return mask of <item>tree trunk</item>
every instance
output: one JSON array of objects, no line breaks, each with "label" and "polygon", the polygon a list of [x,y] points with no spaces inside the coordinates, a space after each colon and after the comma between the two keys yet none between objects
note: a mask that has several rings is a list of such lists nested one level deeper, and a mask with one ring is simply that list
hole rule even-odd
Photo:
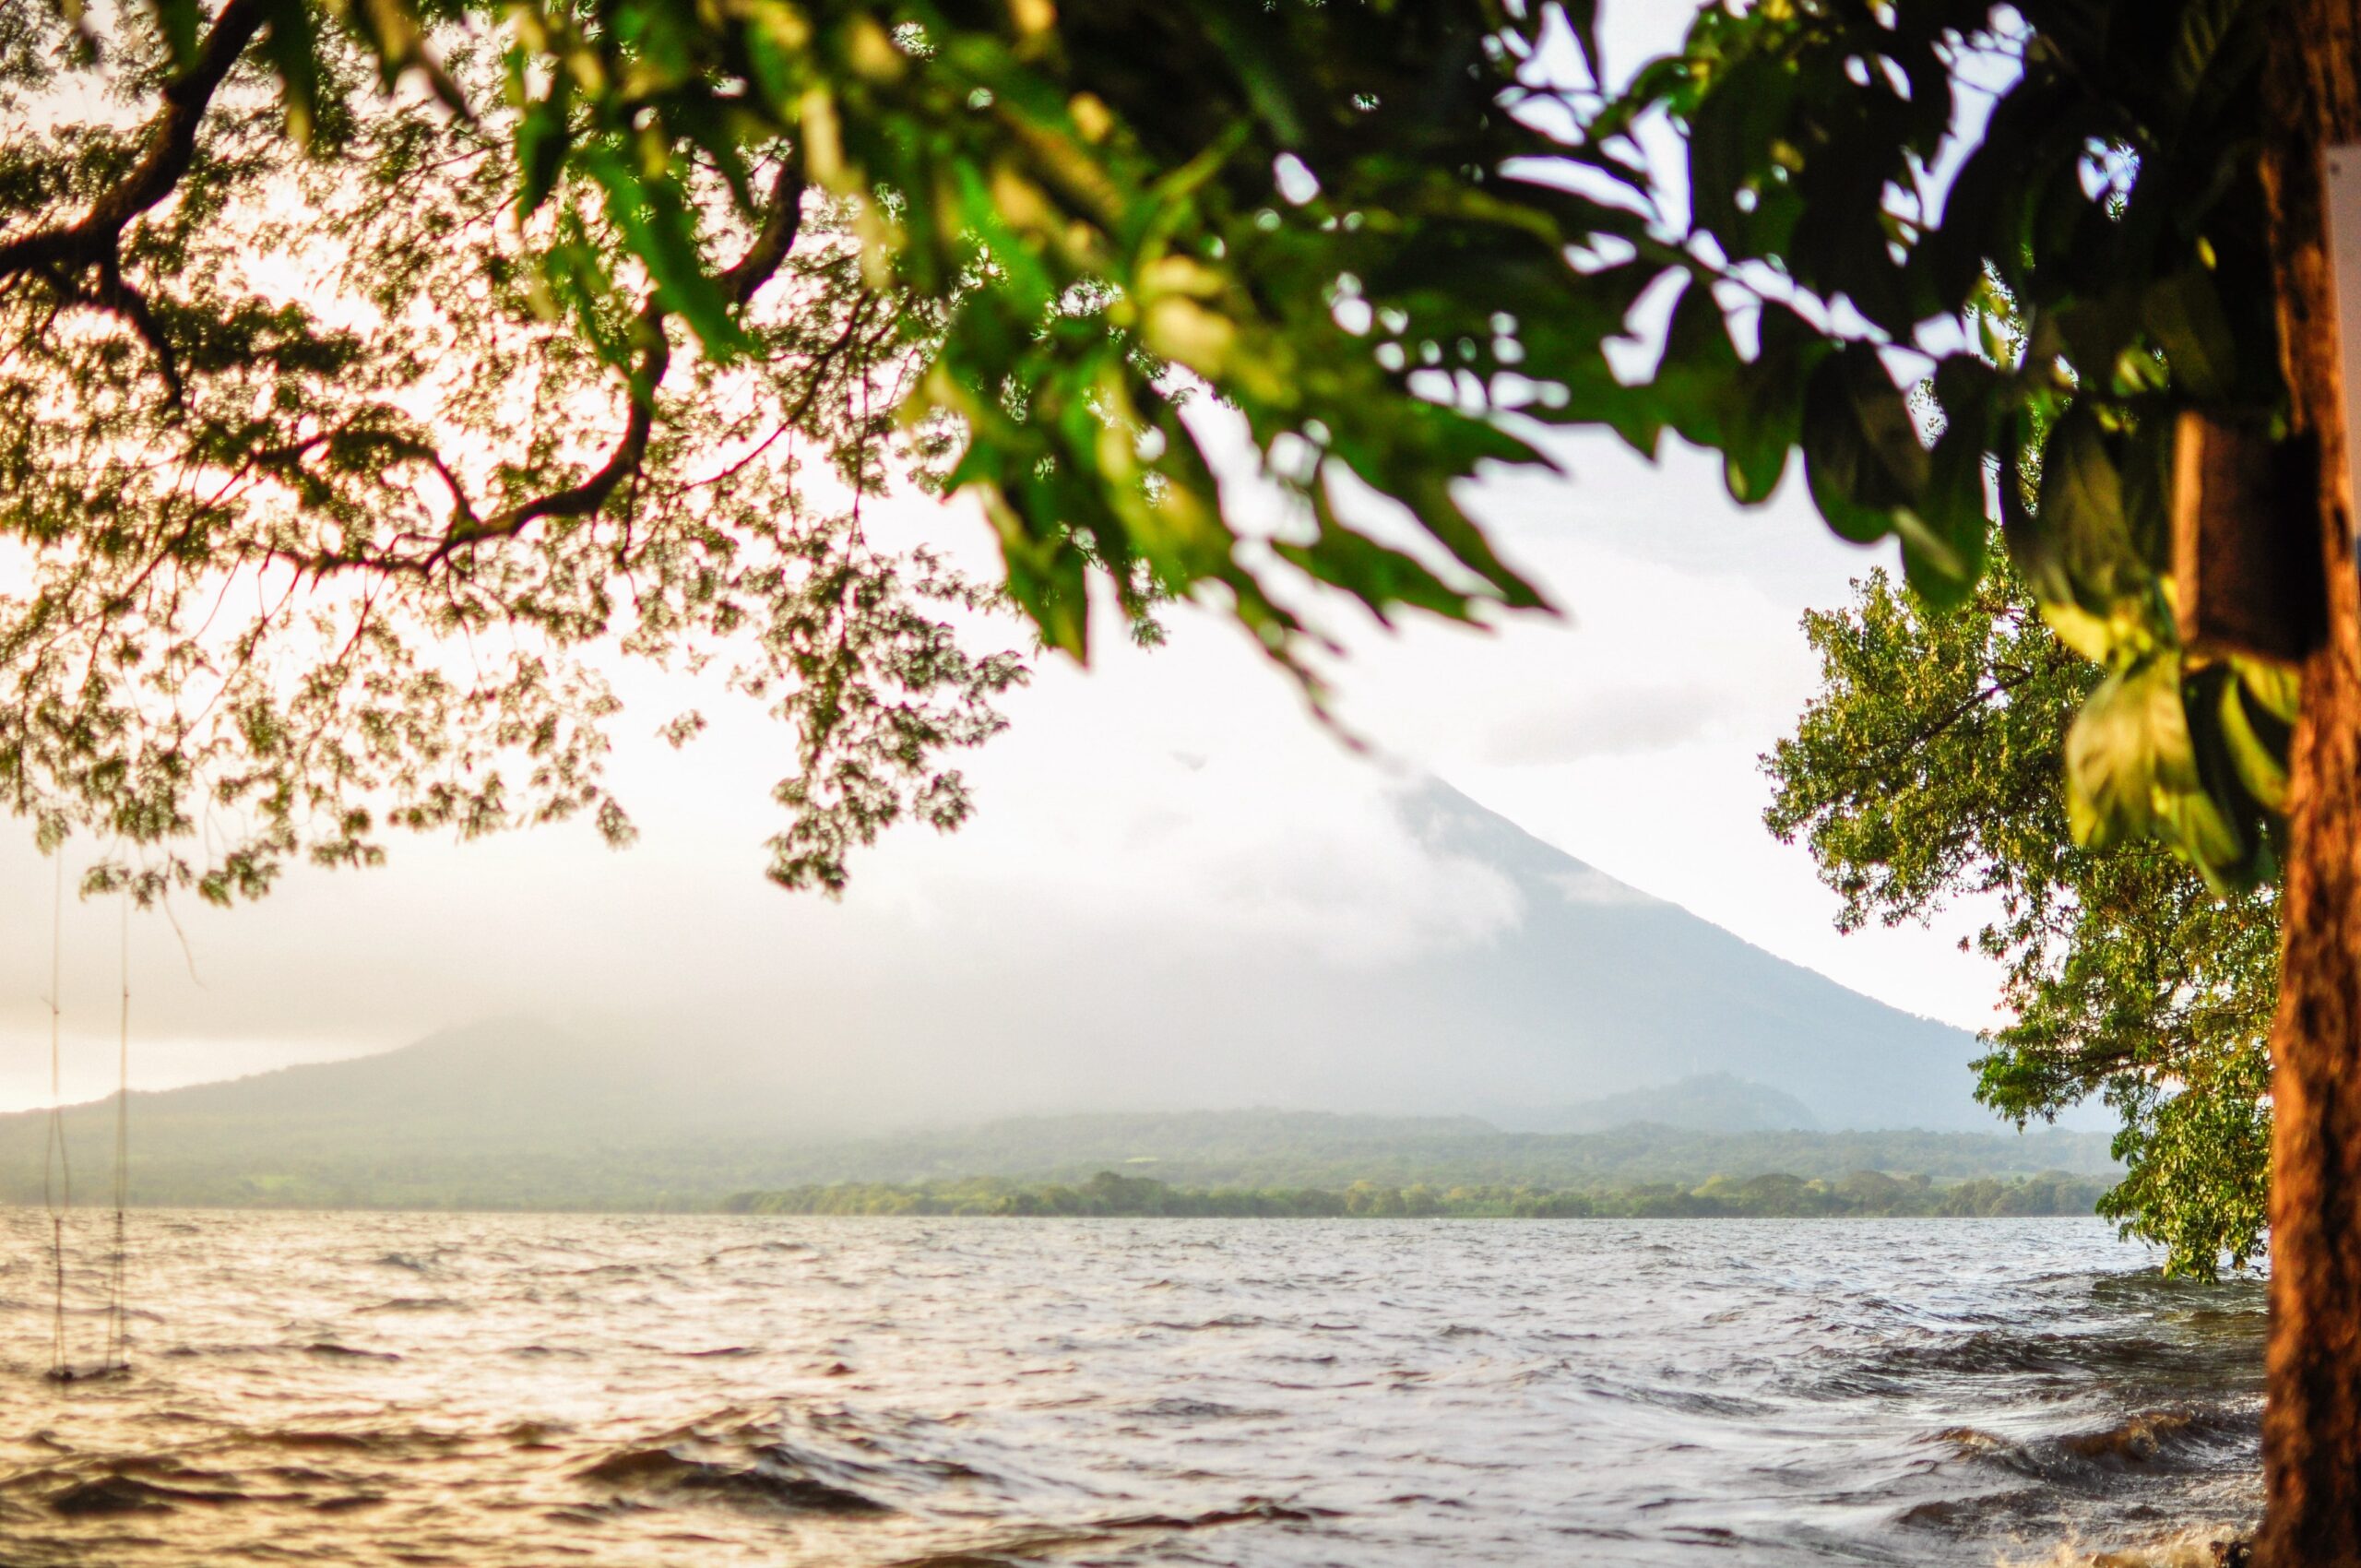
[{"label": "tree trunk", "polygon": [[2289,0],[2276,23],[2266,80],[2270,136],[2262,169],[2271,201],[2283,354],[2296,431],[2312,438],[2319,460],[2319,521],[2327,588],[2326,636],[2303,665],[2303,709],[2294,740],[2283,921],[2282,989],[2271,1042],[2274,1122],[2267,1400],[2263,1431],[2266,1513],[2255,1559],[2266,1568],[2361,1568],[2361,613],[2349,528],[2354,504],[2348,473],[2336,304],[2325,233],[2320,154],[2326,145],[2361,140],[2361,0]]}]

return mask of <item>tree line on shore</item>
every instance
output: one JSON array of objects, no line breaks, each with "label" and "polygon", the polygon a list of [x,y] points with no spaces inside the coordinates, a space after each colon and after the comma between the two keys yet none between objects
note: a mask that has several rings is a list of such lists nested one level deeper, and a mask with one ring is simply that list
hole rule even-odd
[{"label": "tree line on shore", "polygon": [[1171,1218],[1978,1218],[2091,1215],[2108,1184],[2106,1180],[2053,1171],[2018,1179],[1978,1178],[1939,1185],[1927,1177],[1861,1170],[1830,1182],[1774,1172],[1743,1179],[1717,1176],[1693,1187],[1667,1182],[1577,1192],[1503,1183],[1393,1186],[1363,1180],[1341,1187],[1184,1188],[1152,1178],[1101,1171],[1081,1183],[1026,1182],[990,1177],[914,1183],[838,1182],[737,1194],[724,1206],[730,1212],[765,1215]]}]

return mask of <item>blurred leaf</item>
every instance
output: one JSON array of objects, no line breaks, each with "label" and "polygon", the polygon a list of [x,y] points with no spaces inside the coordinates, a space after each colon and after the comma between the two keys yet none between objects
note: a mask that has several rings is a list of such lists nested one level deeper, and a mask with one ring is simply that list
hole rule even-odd
[{"label": "blurred leaf", "polygon": [[309,146],[319,117],[320,60],[310,0],[268,0],[267,18],[262,39],[263,52],[279,80],[285,122],[291,137],[300,145]]},{"label": "blurred leaf", "polygon": [[645,179],[610,145],[593,144],[581,149],[582,162],[606,193],[608,216],[648,269],[665,304],[685,321],[711,354],[726,362],[750,347],[721,289],[707,270],[696,239],[695,223],[678,186],[669,174]]},{"label": "blurred leaf", "polygon": [[2156,821],[2160,791],[2195,783],[2195,770],[2174,661],[2155,659],[2105,681],[2085,702],[2066,740],[2067,807],[2075,841],[2087,847],[2118,844],[2149,832]]},{"label": "blurred leaf", "polygon": [[526,103],[516,123],[516,149],[520,174],[516,208],[521,219],[539,209],[555,185],[573,142],[569,117],[573,98],[572,77],[563,72],[553,75],[548,94]]},{"label": "blurred leaf", "polygon": [[2202,267],[2189,267],[2153,284],[2142,298],[2142,315],[2145,324],[2165,353],[2176,385],[2189,396],[2201,401],[2217,401],[2228,396],[2238,379],[2236,337],[2211,277]]},{"label": "blurred leaf", "polygon": [[2106,617],[2123,602],[2144,593],[2150,579],[2132,536],[2125,507],[2125,486],[2098,421],[2087,405],[2079,403],[2058,421],[2044,449],[2039,504],[2039,548],[2047,559],[2055,561],[2070,601],[2086,612]]},{"label": "blurred leaf", "polygon": [[1964,603],[1983,580],[1993,524],[1987,473],[1996,442],[1990,410],[2000,378],[1990,364],[1972,355],[1954,354],[1940,361],[1926,386],[1943,425],[1930,454],[1927,487],[1918,502],[1905,512],[1900,527],[1905,565],[1914,588],[1932,605],[1946,610]]},{"label": "blurred leaf", "polygon": [[1855,343],[1824,360],[1811,376],[1803,398],[1802,444],[1808,478],[1815,502],[1833,529],[1857,542],[1870,542],[1893,530],[1896,511],[1918,503],[1927,486],[1930,461],[1905,402],[1873,348]]},{"label": "blurred leaf", "polygon": [[2233,27],[2247,0],[2187,0],[2181,7],[2170,59],[2169,86],[2174,99],[2183,109],[2194,104],[2199,99],[2211,73],[2226,50],[2235,49],[2236,36]]},{"label": "blurred leaf", "polygon": [[1751,216],[1738,205],[1741,190],[1756,200],[1777,133],[1784,127],[1798,77],[1785,61],[1765,52],[1748,54],[1715,75],[1691,119],[1689,138],[1690,198],[1698,226],[1738,248],[1754,236],[1747,233]]},{"label": "blurred leaf", "polygon": [[2242,659],[2236,666],[2236,678],[2223,680],[2218,696],[2219,728],[2241,785],[2261,808],[2273,814],[2284,814],[2288,782],[2288,749],[2292,740],[2291,719],[2273,712],[2270,699],[2256,694],[2254,671],[2266,682],[2277,679],[2282,672],[2259,669]]},{"label": "blurred leaf", "polygon": [[185,68],[196,57],[202,14],[198,0],[150,0],[160,31],[175,68]]}]

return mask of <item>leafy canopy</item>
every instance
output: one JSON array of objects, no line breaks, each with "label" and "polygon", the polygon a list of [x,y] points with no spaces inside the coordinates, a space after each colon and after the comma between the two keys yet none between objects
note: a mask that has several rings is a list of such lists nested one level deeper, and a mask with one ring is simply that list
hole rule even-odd
[{"label": "leafy canopy", "polygon": [[2037,0],[2005,9],[1955,0],[1891,4],[1768,0],[1739,14],[1709,6],[1680,54],[1646,68],[1615,114],[1661,110],[1685,127],[1691,200],[1682,237],[1761,303],[1754,360],[1737,368],[1709,311],[1674,317],[1658,384],[1705,387],[1675,428],[1728,456],[1733,495],[1755,494],[1792,442],[1820,510],[1847,538],[1898,534],[1911,585],[1937,608],[1965,603],[1983,583],[1989,518],[1996,513],[2016,578],[2058,640],[2102,670],[2066,737],[2065,827],[2084,845],[2162,835],[2221,887],[2268,874],[2296,690],[2289,675],[2257,662],[2202,659],[2177,643],[2167,573],[2174,439],[2183,411],[2274,429],[2284,416],[2258,160],[2262,0]]},{"label": "leafy canopy", "polygon": [[2021,581],[1999,565],[1965,603],[1937,610],[1873,572],[1844,609],[1808,615],[1804,631],[1821,659],[1821,684],[1794,731],[1763,761],[1776,791],[1765,821],[1785,840],[1803,839],[1842,902],[1841,926],[1925,921],[1961,902],[1983,918],[1972,944],[2001,966],[2011,1024],[1991,1032],[1978,1097],[2021,1124],[2099,1094],[2121,1117],[2114,1151],[2128,1174],[2101,1204],[2127,1230],[2166,1248],[2166,1271],[2213,1277],[2225,1257],[2239,1266],[2260,1252],[2270,1131],[2265,1041],[2277,994],[2278,914],[2272,886],[2220,896],[2185,861],[2153,839],[2094,849],[2073,843],[2061,759],[2076,712],[2103,676],[2040,621]]},{"label": "leafy canopy", "polygon": [[[258,890],[288,854],[367,861],[386,823],[477,829],[587,809],[629,832],[597,770],[611,706],[587,649],[699,659],[742,638],[730,670],[796,727],[775,876],[836,885],[847,849],[906,814],[950,826],[967,800],[940,754],[989,735],[1014,665],[961,647],[950,607],[979,591],[868,541],[856,503],[898,470],[979,500],[1000,535],[1006,593],[1054,647],[1086,652],[1096,579],[1133,621],[1164,594],[1216,602],[1304,674],[1303,584],[1338,587],[1381,615],[1538,603],[1462,511],[1453,487],[1489,463],[1536,463],[1547,426],[1599,425],[1652,453],[1667,432],[1721,453],[1734,498],[1765,500],[1797,453],[1815,505],[1849,539],[1896,538],[1916,590],[1951,605],[1981,582],[1993,504],[2014,566],[2057,636],[2105,670],[2068,736],[2068,826],[2085,843],[2163,832],[2224,886],[2268,871],[2293,684],[2267,668],[2199,659],[2174,643],[2162,552],[2178,412],[2271,422],[2282,408],[2254,150],[2262,0],[1772,0],[1703,7],[1683,49],[1602,95],[1588,5],[1540,0],[156,0],[100,11],[56,0],[0,21],[9,137],[0,162],[0,535],[27,547],[37,586],[0,612],[0,664],[12,684],[0,779],[48,823],[186,849],[162,871],[220,897]],[[1237,521],[1184,404],[1201,387],[1230,404],[1302,517],[1270,535]],[[1686,178],[1663,188],[1639,148],[1656,124],[1682,138]],[[1415,527],[1356,526],[1390,501]]]},{"label": "leafy canopy", "polygon": [[[929,5],[416,0],[160,0],[114,8],[10,6],[0,20],[0,538],[18,547],[31,588],[0,602],[0,785],[54,837],[79,826],[127,846],[172,846],[101,873],[227,898],[261,892],[288,857],[372,861],[388,826],[479,831],[589,811],[616,839],[631,827],[602,781],[612,652],[719,669],[792,726],[797,743],[770,871],[783,884],[841,885],[847,851],[906,814],[949,827],[969,804],[945,754],[986,738],[1020,666],[961,640],[1002,589],[1055,648],[1087,651],[1095,576],[1133,622],[1161,596],[1209,598],[1300,674],[1307,627],[1281,584],[1333,584],[1380,614],[1539,603],[1462,512],[1453,486],[1489,463],[1540,460],[1503,415],[1563,418],[1567,384],[1606,385],[1600,341],[1620,312],[1568,321],[1569,237],[1644,229],[1637,214],[1542,177],[1554,138],[1519,115],[1538,56],[1593,57],[1580,9],[1452,4]],[[998,532],[1006,576],[989,591],[872,538],[860,507],[896,473],[979,499]],[[1185,404],[1204,388],[1240,412],[1268,475],[1304,505],[1302,527],[1241,538]],[[1383,540],[1339,516],[1347,489],[1406,508],[1416,538]]]}]

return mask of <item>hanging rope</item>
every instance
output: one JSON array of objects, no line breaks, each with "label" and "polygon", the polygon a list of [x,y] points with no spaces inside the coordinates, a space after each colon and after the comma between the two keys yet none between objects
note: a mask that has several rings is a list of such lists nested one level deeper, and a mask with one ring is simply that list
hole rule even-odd
[{"label": "hanging rope", "polygon": [[64,1231],[65,1215],[71,1205],[71,1175],[64,1129],[62,1093],[62,930],[65,901],[65,860],[61,850],[57,857],[53,918],[53,957],[50,990],[50,1099],[42,1191],[52,1229],[53,1325],[51,1377],[63,1381],[72,1376],[66,1357],[65,1297],[65,1278]]},{"label": "hanging rope", "polygon": [[113,1177],[113,1247],[110,1263],[105,1371],[127,1371],[128,1338],[126,1322],[126,1218],[128,1167],[128,1048],[130,1004],[130,896],[127,889],[121,896],[119,1050]]}]

